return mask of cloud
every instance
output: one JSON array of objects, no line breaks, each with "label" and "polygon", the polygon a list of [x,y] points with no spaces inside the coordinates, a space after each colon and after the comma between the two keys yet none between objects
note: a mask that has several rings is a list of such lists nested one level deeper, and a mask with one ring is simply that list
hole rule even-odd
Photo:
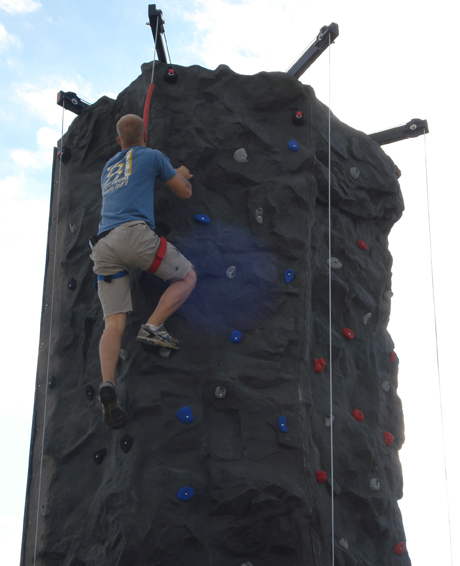
[{"label": "cloud", "polygon": [[56,147],[57,142],[60,138],[60,133],[48,127],[42,127],[37,133],[37,139],[38,151],[32,151],[28,149],[16,149],[11,151],[11,157],[15,163],[24,169],[30,168],[35,169],[43,169],[48,167],[52,164],[53,148]]},{"label": "cloud", "polygon": [[2,9],[9,13],[24,13],[31,12],[35,11],[42,6],[41,3],[34,0],[0,0],[0,9]]},{"label": "cloud", "polygon": [[14,35],[8,33],[3,25],[0,22],[0,52],[6,50],[10,45],[20,47],[21,44],[19,39]]}]

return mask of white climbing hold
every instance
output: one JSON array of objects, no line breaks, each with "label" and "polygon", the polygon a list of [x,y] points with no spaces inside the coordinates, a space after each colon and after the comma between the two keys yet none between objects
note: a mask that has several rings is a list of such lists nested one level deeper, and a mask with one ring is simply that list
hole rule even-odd
[{"label": "white climbing hold", "polygon": [[383,391],[387,393],[390,391],[391,385],[389,381],[383,381],[381,385]]},{"label": "white climbing hold", "polygon": [[358,168],[355,167],[351,167],[350,170],[350,174],[353,179],[358,179],[360,173]]},{"label": "white climbing hold", "polygon": [[326,427],[330,427],[332,422],[334,422],[334,418],[336,417],[332,416],[332,418],[330,417],[326,417],[325,420],[325,425]]},{"label": "white climbing hold", "polygon": [[327,260],[328,265],[334,270],[338,270],[338,269],[342,268],[342,264],[338,258],[332,257],[331,258]]},{"label": "white climbing hold", "polygon": [[170,356],[171,352],[171,348],[162,347],[159,351],[161,357],[167,358]]},{"label": "white climbing hold", "polygon": [[370,312],[363,316],[362,322],[366,327],[367,323],[372,316],[372,313]]},{"label": "white climbing hold", "polygon": [[379,480],[375,478],[372,478],[369,483],[369,488],[373,491],[379,491],[381,486]]},{"label": "white climbing hold", "polygon": [[230,266],[226,271],[226,275],[228,279],[231,279],[235,277],[236,273],[236,267],[234,266]]},{"label": "white climbing hold", "polygon": [[339,544],[343,547],[348,550],[349,546],[348,541],[346,539],[342,538],[339,540]]},{"label": "white climbing hold", "polygon": [[393,292],[390,290],[388,290],[384,295],[386,301],[387,299],[388,303],[391,299],[393,295]]},{"label": "white climbing hold", "polygon": [[245,163],[249,161],[249,159],[246,150],[243,148],[239,148],[241,149],[236,150],[233,156],[235,160],[236,161],[240,163]]},{"label": "white climbing hold", "polygon": [[263,224],[263,208],[259,207],[261,208],[257,208],[255,212],[255,218],[257,223],[262,224]]},{"label": "white climbing hold", "polygon": [[120,349],[119,356],[121,360],[126,361],[129,359],[130,355],[128,351],[124,349]]},{"label": "white climbing hold", "polygon": [[218,386],[215,391],[215,396],[218,398],[224,398],[226,395],[226,389],[223,387],[222,386]]},{"label": "white climbing hold", "polygon": [[76,232],[78,227],[77,224],[70,223],[69,228],[72,233],[75,233]]}]

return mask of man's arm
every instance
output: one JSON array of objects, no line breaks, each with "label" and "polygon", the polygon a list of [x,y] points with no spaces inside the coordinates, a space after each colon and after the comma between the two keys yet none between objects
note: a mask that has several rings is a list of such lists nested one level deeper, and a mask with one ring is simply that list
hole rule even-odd
[{"label": "man's arm", "polygon": [[192,187],[188,180],[193,177],[190,172],[186,167],[182,165],[175,171],[177,172],[175,176],[165,183],[179,198],[184,199],[189,199],[192,195]]}]

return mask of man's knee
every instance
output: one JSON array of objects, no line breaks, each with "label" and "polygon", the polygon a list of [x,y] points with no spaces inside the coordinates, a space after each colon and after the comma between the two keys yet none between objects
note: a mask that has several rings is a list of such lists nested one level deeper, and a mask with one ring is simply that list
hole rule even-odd
[{"label": "man's knee", "polygon": [[116,313],[105,317],[105,330],[108,330],[109,332],[113,332],[117,334],[122,335],[125,329],[127,316],[126,313]]},{"label": "man's knee", "polygon": [[183,280],[185,282],[189,285],[191,291],[193,290],[196,284],[197,278],[195,271],[191,268],[184,277]]}]

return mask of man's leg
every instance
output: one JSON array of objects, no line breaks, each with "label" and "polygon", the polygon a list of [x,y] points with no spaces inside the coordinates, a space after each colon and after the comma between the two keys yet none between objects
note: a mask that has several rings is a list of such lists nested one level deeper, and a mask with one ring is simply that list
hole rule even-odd
[{"label": "man's leg", "polygon": [[186,300],[188,298],[195,286],[197,278],[194,270],[191,268],[182,280],[172,283],[164,293],[161,298],[155,310],[148,320],[147,323],[157,327],[161,326]]},{"label": "man's leg", "polygon": [[121,344],[121,338],[125,329],[127,316],[126,313],[117,313],[105,317],[105,328],[101,338],[99,347],[102,376],[103,381],[111,381],[115,386],[115,369],[118,361]]}]

